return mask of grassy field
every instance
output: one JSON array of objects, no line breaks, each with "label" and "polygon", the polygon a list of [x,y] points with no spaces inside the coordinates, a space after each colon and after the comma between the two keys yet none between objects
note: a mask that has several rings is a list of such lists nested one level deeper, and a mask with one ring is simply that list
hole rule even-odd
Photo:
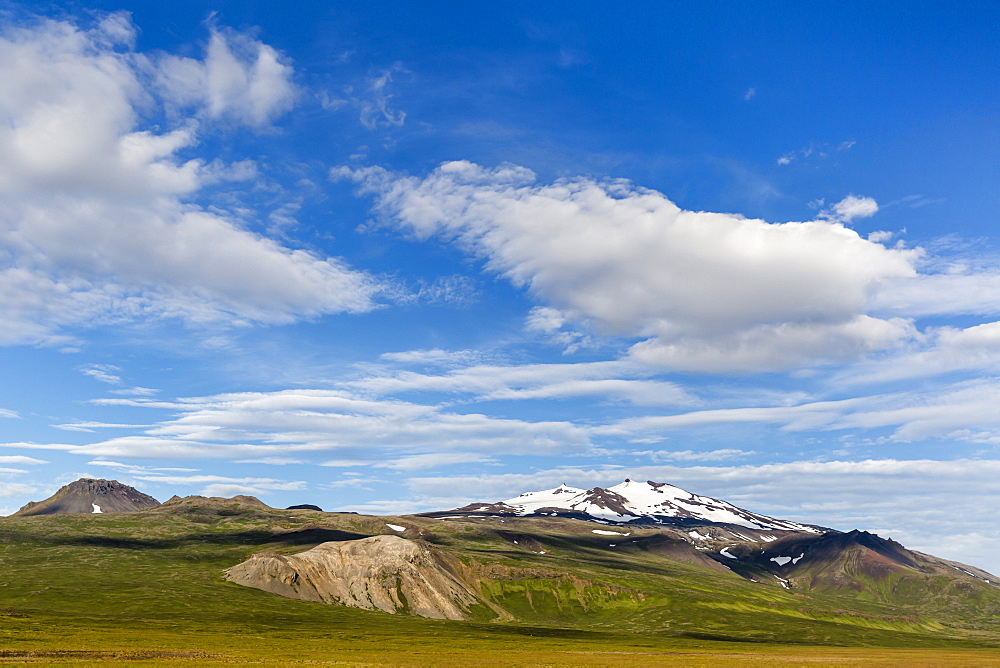
[{"label": "grassy field", "polygon": [[[881,603],[785,590],[667,560],[653,552],[615,552],[582,521],[535,520],[515,526],[498,520],[451,522],[411,517],[381,518],[217,505],[116,515],[62,515],[0,519],[0,662],[131,662],[169,664],[333,662],[351,665],[606,665],[766,665],[1000,665],[1000,636],[995,615],[984,615],[952,604],[946,617],[933,617],[922,608],[902,609]],[[515,621],[441,621],[290,600],[223,581],[222,571],[261,549],[291,553],[325,542],[389,532],[386,521],[407,526],[406,537],[420,537],[452,553],[484,576],[484,594],[517,617]]]}]

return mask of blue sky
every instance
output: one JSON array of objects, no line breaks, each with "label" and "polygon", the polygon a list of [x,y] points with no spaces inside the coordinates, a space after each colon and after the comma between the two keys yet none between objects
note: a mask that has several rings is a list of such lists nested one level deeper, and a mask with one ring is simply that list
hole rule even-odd
[{"label": "blue sky", "polygon": [[0,510],[8,513],[80,476],[117,478],[155,496],[255,494],[275,507],[314,502],[327,509],[403,513],[506,498],[555,485],[609,486],[627,477],[668,482],[774,516],[884,534],[912,547],[999,571],[1000,536],[991,515],[1000,497],[1000,260],[994,223],[999,202],[996,3],[832,4],[828,6],[640,3],[626,11],[601,3],[388,3],[299,3],[294,13],[275,3],[3,4],[0,56]]}]

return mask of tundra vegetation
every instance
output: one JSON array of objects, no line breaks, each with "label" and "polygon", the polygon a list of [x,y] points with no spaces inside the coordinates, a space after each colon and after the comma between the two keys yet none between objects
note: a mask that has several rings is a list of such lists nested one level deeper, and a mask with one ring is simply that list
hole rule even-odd
[{"label": "tundra vegetation", "polygon": [[[143,663],[330,662],[369,665],[633,665],[637,662],[678,665],[741,665],[831,663],[838,665],[985,665],[1000,660],[1000,589],[969,577],[968,583],[935,574],[922,579],[898,575],[869,587],[840,590],[803,584],[790,589],[671,559],[668,551],[656,549],[662,528],[631,528],[636,543],[609,548],[609,536],[593,533],[603,525],[568,518],[386,517],[276,509],[239,501],[190,498],[140,512],[14,516],[0,520],[0,662],[97,662],[126,660]],[[354,540],[379,535],[401,536],[433,549],[467,582],[475,582],[480,603],[465,602],[466,620],[432,619],[406,613],[405,604],[395,614],[289,598],[227,581],[225,572],[256,554],[293,555],[330,541]]]}]

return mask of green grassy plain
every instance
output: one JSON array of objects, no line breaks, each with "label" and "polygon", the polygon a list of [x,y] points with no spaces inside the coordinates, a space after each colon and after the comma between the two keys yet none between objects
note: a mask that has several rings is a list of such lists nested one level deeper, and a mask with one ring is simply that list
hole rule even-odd
[{"label": "green grassy plain", "polygon": [[[927,600],[902,607],[882,602],[783,589],[667,560],[654,552],[610,550],[607,539],[593,536],[591,524],[563,519],[446,521],[411,517],[391,518],[255,509],[246,505],[209,505],[121,514],[17,517],[0,519],[0,662],[109,664],[119,662],[203,665],[219,663],[329,663],[349,665],[722,665],[1000,665],[1000,617],[981,611],[994,609],[995,600],[949,598],[945,616],[931,614],[935,607]],[[437,545],[483,575],[485,596],[515,616],[515,621],[498,622],[484,606],[470,622],[442,621],[291,600],[224,581],[222,571],[262,549],[292,554],[322,542],[390,532],[385,521],[409,527],[404,535]]]}]

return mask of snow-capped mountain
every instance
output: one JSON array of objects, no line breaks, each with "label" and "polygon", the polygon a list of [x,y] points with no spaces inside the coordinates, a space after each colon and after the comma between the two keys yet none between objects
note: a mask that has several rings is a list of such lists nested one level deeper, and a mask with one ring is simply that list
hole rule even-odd
[{"label": "snow-capped mountain", "polygon": [[472,504],[456,511],[525,516],[533,515],[570,516],[607,522],[674,524],[693,521],[740,526],[755,530],[823,533],[820,528],[758,514],[737,507],[725,501],[698,495],[665,483],[631,481],[627,479],[622,483],[606,489],[598,487],[588,490],[561,485],[553,489],[524,493],[517,497],[496,503]]}]

